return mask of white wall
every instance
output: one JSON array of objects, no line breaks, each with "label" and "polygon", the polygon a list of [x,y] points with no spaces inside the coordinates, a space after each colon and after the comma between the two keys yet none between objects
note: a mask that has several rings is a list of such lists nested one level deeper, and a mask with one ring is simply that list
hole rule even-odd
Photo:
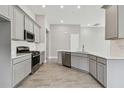
[{"label": "white wall", "polygon": [[106,56],[110,56],[110,41],[109,40],[105,40],[105,31],[104,27],[82,27],[81,30],[80,36],[81,34],[80,39],[80,50],[82,50],[82,46],[84,43],[84,51],[91,53],[94,53],[100,55]]},{"label": "white wall", "polygon": [[36,22],[41,26],[40,32],[41,38],[40,36],[41,42],[41,43],[36,46],[40,51],[45,51],[45,63],[46,61],[46,29],[50,30],[49,29],[49,25],[47,21],[47,19],[45,15],[36,15],[35,18],[36,18]]},{"label": "white wall", "polygon": [[124,58],[124,40],[122,39],[120,40],[111,40],[111,56],[123,56]]},{"label": "white wall", "polygon": [[71,34],[71,43],[70,41],[71,45],[70,48],[71,46],[71,51],[78,51],[79,49],[79,33],[77,34]]},{"label": "white wall", "polygon": [[80,25],[67,25],[61,24],[59,25],[50,25],[50,30],[49,34],[50,42],[49,40],[50,44],[49,43],[50,47],[50,50],[49,48],[50,52],[50,57],[52,58],[56,58],[57,56],[57,52],[55,51],[60,50],[71,50],[71,34],[79,34],[80,30]]}]

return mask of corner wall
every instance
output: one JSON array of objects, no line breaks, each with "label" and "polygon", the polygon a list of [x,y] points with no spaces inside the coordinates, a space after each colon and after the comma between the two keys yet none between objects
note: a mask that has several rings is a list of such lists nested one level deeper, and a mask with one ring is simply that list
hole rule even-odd
[{"label": "corner wall", "polygon": [[118,57],[124,57],[124,39],[120,39],[122,40],[111,40],[111,56]]},{"label": "corner wall", "polygon": [[87,52],[103,56],[110,56],[110,41],[109,40],[105,40],[105,28],[103,27],[82,27],[81,30],[80,36],[81,34],[80,39],[80,48],[82,51],[82,46],[84,43],[84,50]]}]

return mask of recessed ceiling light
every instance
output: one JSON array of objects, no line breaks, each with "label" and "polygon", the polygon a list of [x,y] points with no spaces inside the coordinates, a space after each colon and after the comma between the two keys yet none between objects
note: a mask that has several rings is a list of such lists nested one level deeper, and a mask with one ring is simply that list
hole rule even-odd
[{"label": "recessed ceiling light", "polygon": [[78,4],[77,8],[80,9],[80,6]]},{"label": "recessed ceiling light", "polygon": [[63,32],[66,34],[68,34],[68,32]]},{"label": "recessed ceiling light", "polygon": [[45,6],[47,5],[42,5],[43,8],[47,7]]},{"label": "recessed ceiling light", "polygon": [[90,24],[87,24],[87,26],[90,26]]},{"label": "recessed ceiling light", "polygon": [[65,21],[61,20],[59,21],[62,23]]},{"label": "recessed ceiling light", "polygon": [[60,8],[64,8],[63,4],[62,6],[61,4]]}]

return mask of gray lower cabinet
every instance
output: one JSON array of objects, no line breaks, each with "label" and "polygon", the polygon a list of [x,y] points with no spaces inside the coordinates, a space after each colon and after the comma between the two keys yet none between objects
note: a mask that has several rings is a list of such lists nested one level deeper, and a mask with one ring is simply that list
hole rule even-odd
[{"label": "gray lower cabinet", "polygon": [[106,74],[106,65],[99,63],[97,63],[97,79],[102,85],[106,86],[106,77],[107,79]]},{"label": "gray lower cabinet", "polygon": [[107,70],[106,59],[99,57],[97,57],[97,79],[105,88],[107,85]]},{"label": "gray lower cabinet", "polygon": [[72,51],[71,56],[71,66],[75,68],[89,72],[89,64],[88,55],[87,54],[77,53],[73,53]]},{"label": "gray lower cabinet", "polygon": [[96,56],[92,55],[90,56],[89,57],[89,73],[97,80],[105,87],[106,87],[107,81],[107,72],[106,63],[106,59]]},{"label": "gray lower cabinet", "polygon": [[31,71],[31,55],[26,55],[28,56],[21,57],[14,59],[13,60],[13,67],[12,71],[13,73],[12,78],[13,76],[12,81],[12,86],[14,87],[20,82],[27,76],[28,76]]},{"label": "gray lower cabinet", "polygon": [[97,77],[96,72],[96,61],[92,59],[89,59],[89,72],[92,76],[96,78]]}]

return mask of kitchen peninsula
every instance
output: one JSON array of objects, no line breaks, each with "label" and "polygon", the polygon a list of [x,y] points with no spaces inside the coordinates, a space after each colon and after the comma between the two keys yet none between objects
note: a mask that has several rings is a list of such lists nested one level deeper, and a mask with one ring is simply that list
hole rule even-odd
[{"label": "kitchen peninsula", "polygon": [[92,54],[85,52],[84,53],[78,52],[73,52],[64,50],[60,50],[59,52],[58,50],[58,61],[60,65],[60,63],[62,64],[63,62],[62,57],[62,53],[65,52],[70,52],[71,56],[71,68],[76,68],[81,70],[84,71],[88,72],[92,77],[105,87],[109,88],[118,87],[124,87],[124,81],[123,83],[124,74],[120,73],[124,70],[124,57],[111,57],[101,56],[93,54]]}]

